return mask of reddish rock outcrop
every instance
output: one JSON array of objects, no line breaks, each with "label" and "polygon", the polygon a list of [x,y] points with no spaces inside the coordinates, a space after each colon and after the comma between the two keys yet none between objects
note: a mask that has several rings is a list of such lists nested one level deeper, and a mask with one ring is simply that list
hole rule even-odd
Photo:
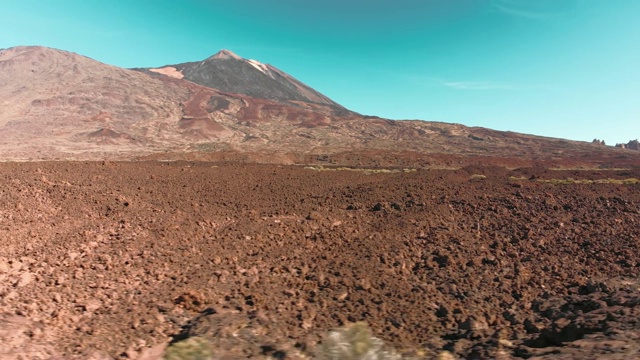
[{"label": "reddish rock outcrop", "polygon": [[637,140],[632,140],[625,144],[621,143],[615,145],[616,147],[633,150],[640,150],[640,142],[636,139]]}]

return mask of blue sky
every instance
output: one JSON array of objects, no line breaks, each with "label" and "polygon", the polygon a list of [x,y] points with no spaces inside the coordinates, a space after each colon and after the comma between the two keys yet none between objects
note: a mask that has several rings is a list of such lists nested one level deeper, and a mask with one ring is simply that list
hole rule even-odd
[{"label": "blue sky", "polygon": [[349,108],[360,113],[396,119],[418,119],[448,122],[586,141],[599,138],[611,144],[640,138],[640,0],[297,0],[185,0],[181,1],[149,0],[0,0],[0,48],[22,45],[42,45],[76,52],[106,63],[124,67],[143,67],[201,60],[224,48],[243,56],[276,66]]}]

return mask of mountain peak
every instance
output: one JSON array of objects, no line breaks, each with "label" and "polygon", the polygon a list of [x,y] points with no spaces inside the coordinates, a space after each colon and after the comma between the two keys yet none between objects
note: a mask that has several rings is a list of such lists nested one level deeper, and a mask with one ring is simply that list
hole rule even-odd
[{"label": "mountain peak", "polygon": [[229,50],[223,49],[219,51],[219,52],[212,56],[207,59],[230,59],[241,60],[242,58],[236,54]]},{"label": "mountain peak", "polygon": [[225,48],[215,54],[203,60],[179,64],[169,65],[158,68],[147,68],[138,70],[147,71],[185,80],[226,93],[242,94],[254,98],[266,99],[283,102],[304,102],[329,106],[334,110],[342,114],[351,113],[346,109],[312,88],[273,66],[262,63],[256,60],[242,57]]}]

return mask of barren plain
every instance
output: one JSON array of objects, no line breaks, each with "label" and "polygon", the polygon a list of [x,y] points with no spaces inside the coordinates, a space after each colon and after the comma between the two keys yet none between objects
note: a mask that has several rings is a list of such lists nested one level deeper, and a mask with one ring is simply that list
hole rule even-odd
[{"label": "barren plain", "polygon": [[201,62],[179,64],[161,71],[120,69],[70,52],[40,47],[17,47],[0,51],[0,273],[0,359],[158,359],[185,343],[206,347],[212,359],[317,359],[316,350],[329,330],[364,321],[376,336],[411,359],[577,358],[640,359],[640,151],[608,147],[598,140],[588,143],[430,121],[395,121],[351,112],[278,69],[224,51]]},{"label": "barren plain", "polygon": [[554,359],[595,358],[640,359],[640,169],[636,167],[581,170],[470,165],[462,168],[351,169],[215,162],[46,162],[0,163],[0,359],[158,359],[167,344],[198,335],[210,343],[217,359],[264,358],[295,359],[312,358],[315,345],[328,330],[356,321],[368,322],[376,336],[404,353],[431,359],[448,350],[456,358],[472,359],[515,358]]}]

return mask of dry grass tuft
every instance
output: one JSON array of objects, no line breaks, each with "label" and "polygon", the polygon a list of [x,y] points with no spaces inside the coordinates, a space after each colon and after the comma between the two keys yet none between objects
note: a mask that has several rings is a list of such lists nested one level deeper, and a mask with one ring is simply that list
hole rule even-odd
[{"label": "dry grass tuft", "polygon": [[213,360],[213,353],[208,341],[200,337],[193,337],[174,343],[167,348],[163,356],[163,360]]},{"label": "dry grass tuft", "polygon": [[479,174],[474,174],[470,176],[470,179],[473,180],[480,180],[488,178],[485,176],[487,175]]},{"label": "dry grass tuft", "polygon": [[405,173],[416,172],[418,169],[412,169],[408,168],[402,169],[389,169],[363,168],[338,167],[326,167],[319,165],[321,166],[305,166],[304,169],[318,171],[348,171],[361,172],[365,174],[392,173],[398,173],[402,172]]},{"label": "dry grass tuft", "polygon": [[612,178],[592,180],[586,179],[579,179],[568,178],[564,179],[546,179],[548,180],[540,179],[537,181],[547,183],[558,185],[579,184],[606,184],[629,185],[636,184],[640,183],[640,179],[635,178],[621,179],[610,179]]}]

